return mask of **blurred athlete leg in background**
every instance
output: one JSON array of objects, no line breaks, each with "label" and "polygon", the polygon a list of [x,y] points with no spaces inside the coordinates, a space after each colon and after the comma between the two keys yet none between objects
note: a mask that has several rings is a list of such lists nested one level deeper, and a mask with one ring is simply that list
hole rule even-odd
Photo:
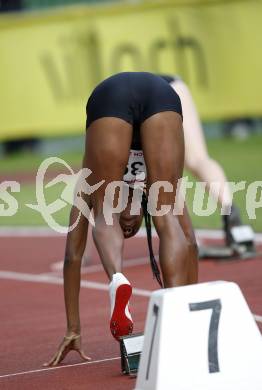
[{"label": "blurred athlete leg in background", "polygon": [[[230,210],[232,198],[231,192],[223,169],[218,162],[214,160],[209,156],[200,119],[191,94],[186,84],[181,79],[177,79],[170,84],[178,94],[181,100],[183,112],[183,122],[185,142],[185,168],[201,181],[206,182],[212,196],[219,201],[219,203],[224,211]],[[227,244],[231,243],[230,227],[241,224],[241,220],[237,209],[233,204],[231,214],[223,216],[226,240]],[[221,183],[220,189],[214,186],[210,186],[212,182],[217,182]]]}]

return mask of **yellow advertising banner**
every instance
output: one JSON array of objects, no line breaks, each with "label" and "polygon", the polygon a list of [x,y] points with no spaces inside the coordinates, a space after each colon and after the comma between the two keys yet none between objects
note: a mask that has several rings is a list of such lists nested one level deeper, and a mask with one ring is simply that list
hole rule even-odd
[{"label": "yellow advertising banner", "polygon": [[1,16],[0,21],[0,138],[4,139],[31,136],[65,135],[83,131],[85,123],[85,105],[92,88],[105,77],[120,71],[149,71],[157,73],[178,74],[187,82],[191,89],[202,118],[206,120],[233,118],[262,115],[262,80],[261,76],[262,62],[262,25],[261,21],[262,9],[262,1],[191,1],[148,2],[132,5],[115,5],[99,7],[74,7],[50,13],[26,14],[14,16]]}]

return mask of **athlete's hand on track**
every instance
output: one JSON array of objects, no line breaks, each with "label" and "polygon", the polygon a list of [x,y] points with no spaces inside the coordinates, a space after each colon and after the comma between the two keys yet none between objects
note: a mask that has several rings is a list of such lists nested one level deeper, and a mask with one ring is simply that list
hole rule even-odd
[{"label": "athlete's hand on track", "polygon": [[78,352],[82,359],[86,361],[90,361],[91,359],[90,357],[86,356],[82,349],[81,342],[81,335],[73,334],[64,337],[63,340],[59,346],[57,351],[50,361],[46,363],[42,364],[46,367],[51,366],[57,366],[65,357],[71,350],[74,350]]}]

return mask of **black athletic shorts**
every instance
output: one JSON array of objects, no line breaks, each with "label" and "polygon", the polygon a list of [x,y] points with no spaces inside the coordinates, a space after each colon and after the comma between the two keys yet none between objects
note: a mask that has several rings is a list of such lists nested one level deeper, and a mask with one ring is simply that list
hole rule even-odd
[{"label": "black athletic shorts", "polygon": [[165,111],[173,111],[179,113],[182,117],[182,110],[180,98],[169,84],[162,77],[146,72],[124,72],[112,76],[101,82],[94,90],[89,98],[86,109],[87,115],[86,127],[88,128],[94,120],[104,117],[118,117],[133,125],[133,132],[132,149],[141,149],[140,136],[140,125],[149,117],[157,113]]},{"label": "black athletic shorts", "polygon": [[158,74],[161,78],[168,82],[169,84],[177,80],[182,80],[177,76],[172,76],[165,74]]}]

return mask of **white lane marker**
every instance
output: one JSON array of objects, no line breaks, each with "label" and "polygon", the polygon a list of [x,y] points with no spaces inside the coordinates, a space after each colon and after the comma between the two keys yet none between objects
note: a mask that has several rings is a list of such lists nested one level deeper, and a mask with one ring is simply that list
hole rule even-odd
[{"label": "white lane marker", "polygon": [[65,237],[65,234],[59,233],[50,228],[41,226],[29,227],[25,226],[17,227],[6,226],[6,227],[2,226],[1,228],[0,226],[0,236],[3,237],[54,237],[52,236],[57,237],[62,236],[60,237]]},{"label": "white lane marker", "polygon": [[[46,283],[59,285],[63,285],[63,278],[61,277],[49,275],[41,274],[40,275],[36,274],[21,273],[9,271],[0,271],[0,279],[3,279],[19,281],[39,283]],[[81,283],[81,287],[93,289],[103,291],[108,291],[108,284],[97,282],[82,280]],[[133,295],[143,296],[145,297],[149,297],[152,291],[135,288],[133,288]]]},{"label": "white lane marker", "polygon": [[[0,237],[55,237],[65,237],[67,233],[59,233],[48,227],[40,226],[23,226],[19,227],[7,226],[0,226]],[[136,237],[145,237],[146,235],[146,231],[145,227],[141,227],[137,234],[136,233]],[[155,237],[156,233],[154,229],[152,233]]]},{"label": "white lane marker", "polygon": [[[65,234],[58,233],[50,228],[41,226],[23,226],[19,227],[5,226],[0,226],[0,237],[43,237],[53,237],[51,236],[60,237],[65,237]],[[202,239],[219,239],[223,238],[223,231],[221,230],[197,229],[195,230],[197,238]],[[145,227],[141,227],[135,237],[146,237],[146,231]],[[262,244],[262,233],[255,233],[255,241]],[[157,237],[155,230],[156,229],[152,229],[152,235]]]},{"label": "white lane marker", "polygon": [[261,322],[262,324],[262,316],[258,315],[255,315],[254,313],[254,318],[257,322]]},{"label": "white lane marker", "polygon": [[[20,273],[8,271],[0,271],[0,279],[3,279],[21,281],[39,283],[46,283],[59,285],[63,285],[63,278],[49,275],[43,275]],[[108,291],[108,284],[83,280],[81,282],[81,287],[93,289],[103,291]],[[133,295],[146,297],[150,297],[152,291],[135,288],[133,288]],[[262,323],[262,316],[253,313],[253,315],[256,321]]]},{"label": "white lane marker", "polygon": [[[142,258],[128,259],[123,261],[125,269],[126,268],[130,268],[138,265],[142,265],[149,264],[149,258],[147,257],[140,257]],[[103,270],[103,266],[100,264],[95,264],[93,265],[88,265],[81,268],[81,273],[84,274],[94,273]],[[50,268],[55,272],[62,271],[63,267],[64,261],[59,261],[51,264]],[[53,274],[51,273],[43,273],[46,275]]]},{"label": "white lane marker", "polygon": [[48,371],[52,371],[67,368],[76,367],[80,366],[87,365],[99,364],[120,359],[120,357],[111,357],[113,358],[109,358],[100,360],[85,362],[67,365],[52,367],[43,368],[43,369],[32,370],[20,372],[10,374],[0,375],[0,379],[4,378],[8,378],[13,377],[24,375],[39,373]]}]

